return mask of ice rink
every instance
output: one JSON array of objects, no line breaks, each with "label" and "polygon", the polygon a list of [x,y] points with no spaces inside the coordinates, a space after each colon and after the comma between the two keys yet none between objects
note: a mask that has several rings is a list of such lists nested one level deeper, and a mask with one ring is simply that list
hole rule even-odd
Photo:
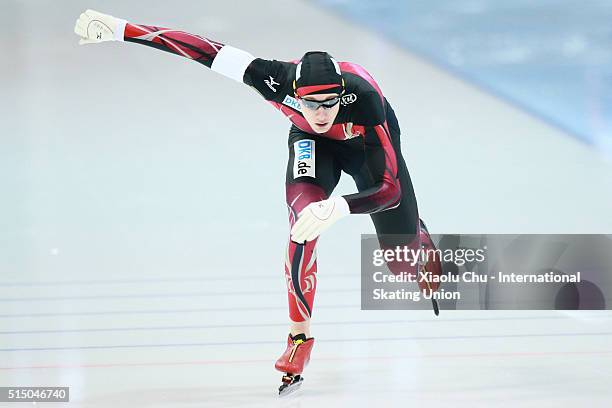
[{"label": "ice rink", "polygon": [[[337,224],[320,239],[318,285],[313,320],[315,346],[300,394],[282,400],[276,396],[280,377],[273,364],[284,349],[287,332],[287,296],[282,262],[288,231],[284,191],[288,121],[249,88],[225,78],[196,63],[136,44],[111,43],[80,46],[72,30],[77,16],[88,7],[142,24],[155,24],[197,33],[266,58],[284,60],[298,58],[307,50],[325,49],[338,59],[362,64],[378,81],[399,116],[404,154],[414,183],[421,215],[433,233],[611,233],[612,161],[586,144],[471,86],[362,28],[305,1],[217,2],[9,1],[0,6],[3,17],[0,74],[0,210],[0,386],[70,386],[71,407],[364,407],[368,406],[487,407],[608,407],[612,398],[612,314],[608,311],[443,311],[437,319],[431,311],[360,311],[360,234],[374,232],[368,216],[354,216]],[[351,180],[345,176],[336,192],[354,192]]]}]

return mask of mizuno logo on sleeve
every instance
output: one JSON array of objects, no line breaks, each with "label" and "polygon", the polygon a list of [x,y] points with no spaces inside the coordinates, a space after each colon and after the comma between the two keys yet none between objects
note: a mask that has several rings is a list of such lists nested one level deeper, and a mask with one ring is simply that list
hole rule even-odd
[{"label": "mizuno logo on sleeve", "polygon": [[269,76],[270,79],[268,80],[264,80],[265,84],[274,92],[277,92],[277,89],[273,86],[276,85],[280,85],[280,83],[276,82],[272,76]]}]

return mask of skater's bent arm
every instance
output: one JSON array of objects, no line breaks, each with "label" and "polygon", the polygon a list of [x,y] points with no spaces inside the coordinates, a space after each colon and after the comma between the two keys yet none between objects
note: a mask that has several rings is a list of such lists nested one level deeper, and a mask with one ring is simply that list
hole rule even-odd
[{"label": "skater's bent arm", "polygon": [[[397,159],[387,131],[383,125],[378,125],[366,129],[366,164],[369,168],[370,173],[376,178],[373,186],[358,193],[342,196],[347,201],[351,214],[369,214],[378,212],[393,208],[399,205],[401,197],[401,189],[399,180],[397,176]],[[378,158],[384,156],[384,162]],[[371,143],[374,139],[378,144]]]},{"label": "skater's bent arm", "polygon": [[365,165],[371,177],[372,186],[357,193],[343,196],[348,204],[351,214],[370,214],[393,208],[399,205],[401,197],[401,187],[397,176],[398,170],[397,159],[386,123],[386,112],[384,99],[376,90],[359,95],[358,103],[353,106],[353,114],[360,119],[362,124],[366,126],[364,137]]}]

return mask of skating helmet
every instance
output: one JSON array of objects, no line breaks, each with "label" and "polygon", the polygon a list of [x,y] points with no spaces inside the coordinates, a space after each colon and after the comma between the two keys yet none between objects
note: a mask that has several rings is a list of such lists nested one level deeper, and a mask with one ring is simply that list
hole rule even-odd
[{"label": "skating helmet", "polygon": [[337,93],[341,95],[344,93],[344,82],[339,65],[327,52],[319,51],[310,51],[305,54],[297,65],[295,77],[293,84],[294,91],[297,97],[302,97],[306,95],[330,93]]}]

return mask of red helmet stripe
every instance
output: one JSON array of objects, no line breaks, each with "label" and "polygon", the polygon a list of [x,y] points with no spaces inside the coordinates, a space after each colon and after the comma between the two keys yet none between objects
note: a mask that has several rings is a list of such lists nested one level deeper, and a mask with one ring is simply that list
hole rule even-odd
[{"label": "red helmet stripe", "polygon": [[316,92],[328,89],[336,88],[340,88],[342,86],[339,84],[328,84],[324,85],[321,85],[305,86],[297,88],[296,92],[300,97]]}]

